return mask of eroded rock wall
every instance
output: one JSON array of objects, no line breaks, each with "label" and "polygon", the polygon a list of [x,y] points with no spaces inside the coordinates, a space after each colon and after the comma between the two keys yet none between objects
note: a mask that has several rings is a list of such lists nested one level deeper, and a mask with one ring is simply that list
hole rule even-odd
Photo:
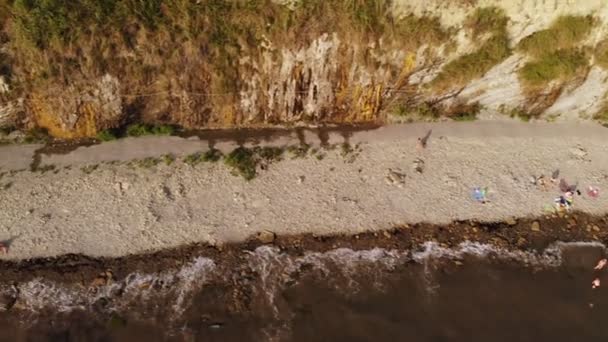
[{"label": "eroded rock wall", "polygon": [[[26,40],[19,31],[19,20],[29,20],[30,8],[14,9],[13,19],[5,19],[0,57],[0,126],[44,127],[54,136],[65,138],[95,136],[99,131],[133,122],[167,123],[192,128],[252,127],[287,124],[381,122],[406,119],[414,120],[453,114],[456,108],[475,104],[481,118],[501,118],[514,111],[534,113],[534,117],[567,120],[589,119],[603,109],[608,85],[608,75],[591,51],[603,40],[608,29],[608,4],[601,0],[526,0],[510,1],[488,0],[429,0],[361,1],[364,10],[340,7],[345,5],[307,5],[297,1],[259,1],[255,8],[231,7],[206,8],[182,7],[191,11],[182,13],[174,9],[179,1],[159,1],[159,24],[151,25],[139,18],[125,19],[128,24],[123,30],[92,25],[97,32],[80,32],[67,42],[57,43],[54,38],[25,49]],[[593,28],[578,45],[587,51],[588,66],[577,69],[576,77],[560,78],[530,90],[522,81],[519,72],[532,58],[516,47],[522,39],[551,26],[557,18],[565,16],[593,16]],[[449,64],[475,52],[496,33],[488,32],[476,33],[470,22],[478,9],[498,7],[506,17],[509,55],[471,77],[437,88],[433,82]],[[224,11],[222,19],[213,20],[212,11]],[[340,17],[345,9],[353,11],[344,18]],[[195,3],[179,2],[185,7]]]}]

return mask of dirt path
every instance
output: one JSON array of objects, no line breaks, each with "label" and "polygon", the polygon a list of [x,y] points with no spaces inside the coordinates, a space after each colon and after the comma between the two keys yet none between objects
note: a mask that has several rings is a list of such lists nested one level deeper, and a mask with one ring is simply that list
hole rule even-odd
[{"label": "dirt path", "polygon": [[[296,133],[260,143],[283,146],[306,142],[315,148],[323,141],[331,145],[348,141],[355,150],[320,150],[303,158],[292,158],[288,152],[284,160],[270,165],[249,183],[233,174],[223,163],[202,163],[193,168],[179,159],[171,165],[160,164],[147,168],[122,164],[100,164],[109,161],[138,159],[172,153],[180,156],[208,149],[209,142],[175,137],[130,139],[82,148],[60,155],[42,155],[39,166],[44,172],[7,172],[26,168],[34,152],[33,147],[0,147],[0,239],[14,239],[8,259],[54,256],[70,253],[112,257],[174,247],[195,242],[223,243],[241,241],[254,234],[268,230],[280,235],[308,233],[323,234],[346,234],[387,229],[399,224],[421,222],[446,223],[455,220],[497,221],[510,218],[542,215],[559,193],[556,185],[543,190],[531,183],[530,178],[542,174],[549,176],[556,168],[568,182],[608,189],[608,147],[605,143],[606,129],[600,126],[585,124],[539,124],[474,122],[469,123],[413,124],[352,133],[329,132],[320,137],[312,132]],[[605,214],[608,200],[602,193],[598,199],[592,199],[584,194],[575,197],[574,208],[590,214]],[[489,186],[489,203],[481,204],[471,200],[471,189],[476,186]],[[416,139],[432,128],[433,132],[425,151],[416,150]],[[215,141],[214,146],[226,153],[238,145],[229,141]],[[414,170],[416,165],[422,168],[421,173]]]}]

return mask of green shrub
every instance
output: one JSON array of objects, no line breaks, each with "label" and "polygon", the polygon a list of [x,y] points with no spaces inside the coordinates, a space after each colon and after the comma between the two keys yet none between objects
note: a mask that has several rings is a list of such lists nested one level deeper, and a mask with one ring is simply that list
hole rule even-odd
[{"label": "green shrub", "polygon": [[222,152],[217,149],[213,148],[212,148],[208,150],[202,155],[202,161],[207,162],[215,162],[219,161],[222,157],[223,156]]},{"label": "green shrub", "polygon": [[431,82],[431,86],[435,89],[440,90],[444,90],[450,87],[456,87],[461,86],[474,79],[481,77],[493,67],[501,62],[511,54],[511,50],[509,47],[509,41],[506,34],[500,34],[491,37],[486,41],[482,45],[477,51],[462,56],[445,65],[438,76]]},{"label": "green shrub", "polygon": [[157,165],[161,162],[161,159],[152,157],[147,157],[145,158],[140,160],[136,160],[135,163],[138,167],[143,168],[147,168],[145,169],[151,168]]},{"label": "green shrub", "polygon": [[460,104],[455,106],[451,111],[449,117],[456,121],[472,121],[476,120],[478,115],[482,108],[482,106],[477,102],[471,104]]},{"label": "green shrub", "polygon": [[258,162],[254,152],[250,149],[242,147],[239,147],[228,154],[224,160],[227,165],[232,168],[237,173],[247,180],[255,178],[257,172],[256,169]]},{"label": "green shrub", "polygon": [[197,152],[186,156],[183,160],[184,163],[193,167],[202,162],[202,156],[200,152]]},{"label": "green shrub", "polygon": [[41,143],[46,143],[48,142],[52,139],[49,135],[47,130],[43,128],[33,128],[27,132],[25,137],[24,139],[24,143],[28,144]]},{"label": "green shrub", "polygon": [[430,104],[425,102],[419,104],[408,106],[410,105],[402,104],[396,106],[393,115],[401,117],[418,117],[436,119],[440,117],[440,113],[439,110]]},{"label": "green shrub", "polygon": [[396,39],[402,42],[405,47],[415,50],[420,46],[424,44],[439,44],[449,39],[451,32],[443,28],[438,17],[433,17],[409,15],[394,21],[392,29]]},{"label": "green shrub", "polygon": [[539,114],[541,113],[537,114],[524,110],[523,108],[518,107],[510,110],[509,115],[512,119],[516,117],[525,122],[529,122],[532,118],[537,118],[541,115]]},{"label": "green shrub", "polygon": [[214,148],[212,148],[203,153],[197,152],[189,155],[185,157],[183,161],[187,164],[194,167],[195,166],[202,162],[216,162],[220,160],[223,156],[222,152]]},{"label": "green shrub", "polygon": [[175,133],[175,127],[168,125],[159,125],[137,124],[132,124],[127,127],[126,131],[126,135],[130,137],[136,137],[152,135],[171,135]]},{"label": "green shrub", "polygon": [[529,36],[521,40],[518,45],[518,49],[535,57],[540,57],[549,53],[562,49],[567,49],[575,47],[584,39],[587,37],[594,25],[595,21],[591,16],[562,16],[555,20],[553,24],[548,29],[535,32]]},{"label": "green shrub", "polygon": [[81,167],[81,171],[86,174],[90,174],[91,173],[97,169],[99,165],[95,164],[91,164],[93,165],[88,165]]},{"label": "green shrub", "polygon": [[165,165],[169,166],[169,165],[173,164],[173,163],[176,159],[175,155],[171,154],[166,154],[162,156],[162,159],[165,164]]},{"label": "green shrub", "polygon": [[270,163],[281,160],[284,150],[276,147],[255,147],[251,149],[243,147],[239,147],[226,156],[224,159],[225,164],[232,168],[234,173],[240,175],[247,180],[254,179],[257,173],[257,168],[260,164],[265,167]]},{"label": "green shrub", "polygon": [[608,123],[608,102],[605,101],[601,108],[598,112],[594,114],[593,119],[597,121],[601,124],[606,126]]},{"label": "green shrub", "polygon": [[445,65],[438,76],[430,83],[431,87],[436,90],[443,91],[448,89],[462,86],[472,80],[481,77],[494,66],[498,64],[508,57],[511,53],[509,38],[506,29],[508,19],[503,11],[495,7],[488,7],[478,9],[466,19],[466,26],[472,30],[475,37],[485,33],[492,34],[481,44],[480,48],[473,52],[459,57]]},{"label": "green shrub", "polygon": [[527,85],[534,86],[541,86],[553,80],[572,77],[588,66],[588,60],[586,55],[582,50],[574,49],[560,50],[553,53],[544,55],[533,61],[527,63],[519,72],[520,77]]},{"label": "green shrub", "polygon": [[116,135],[110,130],[103,130],[99,132],[98,132],[96,136],[97,140],[99,140],[105,142],[115,140],[117,139]]},{"label": "green shrub", "polygon": [[306,157],[310,148],[310,144],[302,143],[298,145],[292,145],[288,146],[287,151],[291,154],[292,158],[293,159]]},{"label": "green shrub", "polygon": [[254,153],[262,159],[269,162],[280,161],[284,152],[285,151],[281,148],[277,147],[257,147],[253,148]]}]

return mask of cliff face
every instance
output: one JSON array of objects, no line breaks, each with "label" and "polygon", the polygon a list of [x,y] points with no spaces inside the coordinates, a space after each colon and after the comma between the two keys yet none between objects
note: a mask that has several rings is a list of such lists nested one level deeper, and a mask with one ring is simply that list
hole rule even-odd
[{"label": "cliff face", "polygon": [[54,136],[65,138],[93,136],[99,131],[133,122],[168,123],[190,128],[212,128],[336,122],[377,122],[444,117],[457,118],[515,116],[556,120],[603,117],[608,81],[608,44],[603,40],[608,29],[608,5],[601,0],[435,1],[400,0],[226,1],[155,0],[61,1],[0,0],[0,23],[3,29],[0,39],[0,127],[45,128]]}]

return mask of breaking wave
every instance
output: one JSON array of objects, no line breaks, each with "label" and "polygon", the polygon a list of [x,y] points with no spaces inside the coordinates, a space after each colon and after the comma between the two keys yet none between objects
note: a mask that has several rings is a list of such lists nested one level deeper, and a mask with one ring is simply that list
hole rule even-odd
[{"label": "breaking wave", "polygon": [[[360,279],[357,275],[366,274],[366,281],[382,289],[382,276],[388,271],[392,271],[408,264],[422,265],[429,290],[434,291],[439,286],[433,283],[434,262],[444,260],[460,260],[466,257],[489,258],[518,263],[525,266],[559,267],[563,261],[563,251],[568,248],[596,248],[605,249],[604,245],[592,242],[556,243],[541,252],[501,249],[495,246],[473,242],[464,242],[453,248],[444,247],[435,242],[426,242],[415,250],[397,250],[378,248],[359,251],[343,248],[322,252],[309,251],[297,256],[282,252],[279,248],[266,246],[241,253],[239,266],[222,261],[199,256],[181,268],[154,273],[134,272],[123,278],[95,286],[80,284],[62,284],[41,278],[17,284],[3,284],[0,288],[5,297],[14,297],[14,308],[31,319],[46,312],[68,313],[74,310],[84,310],[96,312],[122,312],[131,310],[134,306],[144,308],[136,315],[160,315],[178,320],[189,306],[194,295],[200,291],[205,291],[205,285],[214,282],[234,284],[245,273],[255,275],[248,285],[254,296],[270,307],[274,318],[285,318],[290,316],[278,295],[283,289],[298,281],[301,274],[309,274],[322,279],[331,285],[356,293],[360,287]],[[279,332],[287,330],[286,323],[269,328],[267,336],[278,336]],[[160,302],[166,305],[154,304]]]}]

